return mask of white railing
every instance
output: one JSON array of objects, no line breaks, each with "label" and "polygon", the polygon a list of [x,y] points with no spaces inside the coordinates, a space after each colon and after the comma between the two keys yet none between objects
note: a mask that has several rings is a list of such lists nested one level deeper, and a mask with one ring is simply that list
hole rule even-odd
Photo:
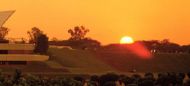
[{"label": "white railing", "polygon": [[34,50],[34,44],[0,44],[0,50]]},{"label": "white railing", "polygon": [[49,58],[49,56],[44,55],[40,55],[26,54],[0,54],[0,61],[47,61]]}]

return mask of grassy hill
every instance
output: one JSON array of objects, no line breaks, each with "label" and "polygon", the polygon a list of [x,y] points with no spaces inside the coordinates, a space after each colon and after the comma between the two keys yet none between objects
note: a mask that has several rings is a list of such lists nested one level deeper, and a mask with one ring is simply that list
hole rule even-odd
[{"label": "grassy hill", "polygon": [[190,71],[190,54],[154,54],[152,59],[142,59],[135,55],[127,53],[108,52],[96,51],[98,52],[93,52],[81,50],[77,50],[61,49],[52,48],[48,51],[50,51],[52,55],[52,58],[49,60],[56,62],[60,64],[65,68],[72,72],[77,73],[77,72],[86,73],[100,72],[113,71],[118,70],[116,71],[124,72],[128,72],[136,68],[137,72],[186,72]]},{"label": "grassy hill", "polygon": [[50,55],[51,55],[49,60],[44,62],[31,62],[30,61],[28,65],[14,66],[15,65],[7,66],[1,65],[0,67],[3,71],[8,72],[14,71],[14,69],[20,69],[25,72],[38,72],[65,73],[80,73],[85,74],[85,73],[89,74],[98,73],[103,73],[112,71],[113,72],[129,72],[135,69],[136,71],[141,73],[148,72],[189,72],[190,70],[190,54],[154,54],[152,59],[143,59],[133,54],[117,51],[111,51],[99,50],[95,52],[83,50],[75,50],[64,48],[50,48],[49,51]]},{"label": "grassy hill", "polygon": [[126,53],[127,54],[121,53],[113,53],[111,52],[109,53],[100,52],[95,55],[97,55],[96,57],[108,64],[117,69],[123,72],[125,72],[130,71],[134,69],[138,71],[136,72],[186,72],[190,71],[190,54],[154,54],[152,58],[150,59],[145,59],[139,58],[139,57],[132,54]]},{"label": "grassy hill", "polygon": [[100,60],[96,58],[94,54],[92,52],[81,50],[72,50],[64,48],[62,49],[54,48],[50,48],[49,51],[51,55],[50,60],[51,61],[56,62],[61,65],[65,68],[69,70],[70,72],[75,73],[100,73],[110,71],[116,71],[107,64]]}]

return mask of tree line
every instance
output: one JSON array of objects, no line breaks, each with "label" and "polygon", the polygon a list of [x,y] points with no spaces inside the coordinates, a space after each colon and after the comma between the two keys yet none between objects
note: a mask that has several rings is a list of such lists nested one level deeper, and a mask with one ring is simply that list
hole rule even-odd
[{"label": "tree line", "polygon": [[[75,26],[74,28],[68,29],[68,34],[70,34],[70,37],[66,40],[58,40],[58,39],[54,37],[53,39],[49,41],[49,37],[40,29],[36,27],[31,28],[31,30],[27,31],[27,33],[29,37],[29,43],[33,43],[35,44],[35,48],[34,52],[42,54],[48,53],[47,52],[49,45],[64,46],[69,46],[75,49],[92,50],[96,50],[101,48],[102,47],[100,42],[96,40],[86,36],[90,31],[90,30],[83,26]],[[180,45],[176,43],[170,42],[169,39],[166,39],[162,40],[151,40],[135,41],[141,43],[145,46],[152,52],[157,53],[157,52],[170,53],[190,53],[190,45]],[[0,28],[0,41],[1,43],[8,42],[5,38],[9,31],[9,29],[5,27],[1,27],[3,28]],[[25,39],[24,41],[23,39],[21,43],[26,43]],[[108,45],[106,46],[115,47],[112,45]]]},{"label": "tree line", "polygon": [[190,53],[190,45],[180,45],[176,43],[170,42],[169,39],[165,39],[163,40],[159,41],[161,40],[156,40],[142,41],[138,41],[144,44],[150,51],[155,53],[159,52],[164,53]]},{"label": "tree line", "polygon": [[95,50],[99,48],[100,46],[101,48],[101,43],[98,41],[89,37],[86,37],[87,33],[91,31],[83,26],[77,26],[71,29],[68,29],[68,33],[70,34],[70,38],[66,40],[56,40],[56,38],[52,39],[54,40],[49,41],[50,46],[51,45],[64,46],[70,46],[75,49],[91,50]]}]

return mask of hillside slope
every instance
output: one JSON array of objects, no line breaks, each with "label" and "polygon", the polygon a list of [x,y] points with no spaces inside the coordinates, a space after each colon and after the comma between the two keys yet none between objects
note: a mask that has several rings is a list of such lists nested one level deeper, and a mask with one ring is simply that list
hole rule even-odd
[{"label": "hillside slope", "polygon": [[144,59],[140,58],[137,56],[132,54],[126,53],[120,53],[114,52],[116,53],[110,52],[100,52],[96,53],[97,56],[95,57],[101,60],[110,65],[118,70],[123,72],[127,72],[131,71],[135,69],[138,72],[189,72],[190,70],[190,54],[166,54],[161,53],[163,54],[154,54],[152,58],[150,59]]},{"label": "hillside slope", "polygon": [[71,73],[101,73],[111,71],[116,71],[108,65],[103,62],[100,60],[99,60],[95,57],[94,57],[93,53],[87,51],[79,50],[74,50],[66,49],[50,48],[49,51],[51,55],[50,60],[51,61],[57,62],[57,63],[61,64],[64,68],[68,69]]},{"label": "hillside slope", "polygon": [[138,72],[189,72],[190,70],[190,54],[162,54],[154,54],[152,58],[153,59],[143,59],[133,54],[120,52],[118,51],[112,52],[114,51],[108,51],[110,52],[104,51],[99,51],[93,52],[82,50],[72,50],[66,49],[50,48],[49,53],[50,51],[52,55],[49,61],[51,61],[59,64],[63,67],[67,69],[72,73],[103,73],[108,71],[125,72],[129,72],[135,69]]}]

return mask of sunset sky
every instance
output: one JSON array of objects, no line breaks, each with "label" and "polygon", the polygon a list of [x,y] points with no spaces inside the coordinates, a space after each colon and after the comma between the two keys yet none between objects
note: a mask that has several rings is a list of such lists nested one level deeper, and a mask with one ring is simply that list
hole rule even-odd
[{"label": "sunset sky", "polygon": [[133,37],[136,40],[147,40],[156,39],[160,40],[165,39],[170,39],[170,41],[175,42],[181,44],[190,44],[190,0],[0,0],[0,11],[16,10],[12,17],[8,20],[4,26],[10,28],[10,32],[8,37],[17,38],[23,37],[27,38],[28,37],[26,33],[30,29],[35,26],[43,30],[50,38],[55,37],[59,39],[68,39],[69,35],[66,30],[78,25],[83,25],[91,31],[87,36],[98,40],[103,43],[101,44],[117,43],[121,40],[119,39],[125,35]]}]

